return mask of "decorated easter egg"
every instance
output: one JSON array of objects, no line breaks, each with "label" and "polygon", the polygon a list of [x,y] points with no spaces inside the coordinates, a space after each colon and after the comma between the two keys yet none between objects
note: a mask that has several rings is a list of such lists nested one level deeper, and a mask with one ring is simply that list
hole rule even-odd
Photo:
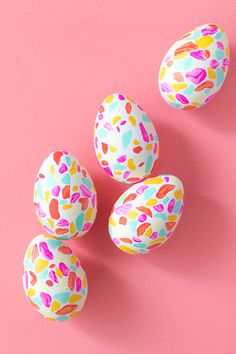
[{"label": "decorated easter egg", "polygon": [[145,253],[152,249],[159,247],[167,241],[173,233],[180,219],[183,208],[183,197],[184,191],[182,183],[177,177],[170,175],[161,175],[154,178],[150,178],[138,183],[131,187],[122,194],[116,202],[111,213],[109,220],[109,230],[110,236],[115,245],[122,251],[132,254]]},{"label": "decorated easter egg", "polygon": [[147,115],[138,104],[123,94],[112,94],[105,99],[100,107],[96,118],[94,136],[95,151],[100,164],[107,174],[119,182],[128,183],[135,183],[149,176],[151,172],[155,162],[158,158],[159,152],[159,143],[157,134],[153,124]]},{"label": "decorated easter egg", "polygon": [[96,191],[92,180],[88,172],[75,157],[62,150],[51,153],[45,160],[39,170],[34,187],[34,203],[37,216],[44,228],[46,232],[60,239],[68,239],[84,235],[92,226],[96,216],[97,207],[96,206]]},{"label": "decorated easter egg", "polygon": [[215,95],[220,89],[223,83],[227,73],[229,62],[229,46],[227,36],[223,28],[215,24],[207,24],[195,28],[182,37],[169,49],[162,62],[159,74],[159,89],[164,100],[172,106],[179,109],[190,110],[200,107],[212,100]]},{"label": "decorated easter egg", "polygon": [[24,259],[23,287],[26,295],[29,301],[36,310],[45,318],[52,320],[62,321],[70,319],[77,316],[83,307],[87,296],[87,283],[86,274],[82,267],[78,258],[69,247],[64,245],[61,241],[48,235],[39,235],[31,241],[27,249]]}]

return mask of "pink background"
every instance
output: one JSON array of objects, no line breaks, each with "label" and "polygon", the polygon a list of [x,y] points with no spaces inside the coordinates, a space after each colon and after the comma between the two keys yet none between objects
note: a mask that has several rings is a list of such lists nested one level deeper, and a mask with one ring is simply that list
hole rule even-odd
[{"label": "pink background", "polygon": [[[236,335],[236,238],[235,231],[236,209],[236,165],[235,161],[236,143],[236,99],[235,95],[236,79],[236,23],[235,18],[236,4],[235,0],[159,1],[155,0],[117,1],[100,0],[70,1],[17,1],[0,1],[0,80],[1,154],[1,236],[0,271],[1,277],[0,304],[1,326],[0,352],[4,354],[73,353],[131,354],[135,353],[188,354],[234,354]],[[145,110],[156,125],[160,140],[161,154],[153,174],[174,173],[184,181],[186,195],[184,215],[173,237],[163,248],[142,256],[131,256],[116,249],[107,234],[107,218],[118,195],[127,188],[107,177],[98,164],[93,148],[93,127],[97,109],[105,96],[116,91],[124,93],[136,100]],[[80,256],[89,279],[89,294],[86,305],[78,318],[66,323],[55,323],[41,319],[26,300],[21,281],[23,256],[29,240],[42,231],[34,213],[32,195],[34,179],[44,157],[50,152],[61,147],[77,156],[90,171],[98,190],[99,210],[95,224],[90,233],[79,240],[70,243]],[[213,102],[198,111],[190,112],[178,111],[168,106],[161,98],[157,88],[156,78],[163,55],[177,38],[193,27],[207,22],[215,22],[225,27],[230,39],[231,63],[227,79],[221,91]]]}]

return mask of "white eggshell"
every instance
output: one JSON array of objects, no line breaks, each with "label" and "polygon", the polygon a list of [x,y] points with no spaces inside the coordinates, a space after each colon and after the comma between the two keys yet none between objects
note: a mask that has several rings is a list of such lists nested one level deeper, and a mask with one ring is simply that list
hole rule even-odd
[{"label": "white eggshell", "polygon": [[154,125],[139,105],[129,98],[122,94],[112,94],[105,99],[100,107],[96,118],[94,136],[95,151],[98,159],[102,167],[109,175],[119,182],[128,183],[135,183],[149,176],[151,172],[155,162],[158,158],[159,152],[159,143],[157,134]]}]

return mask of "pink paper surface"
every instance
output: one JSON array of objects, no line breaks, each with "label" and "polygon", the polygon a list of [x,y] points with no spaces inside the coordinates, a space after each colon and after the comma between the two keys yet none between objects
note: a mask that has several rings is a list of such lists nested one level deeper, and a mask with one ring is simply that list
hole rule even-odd
[{"label": "pink paper surface", "polygon": [[[2,354],[76,353],[85,354],[147,353],[174,354],[234,354],[236,335],[236,236],[235,231],[236,209],[236,138],[236,53],[236,2],[219,0],[177,1],[127,1],[88,0],[84,1],[16,1],[8,0],[0,2],[0,50],[1,194],[0,313],[1,317],[0,350]],[[182,219],[173,237],[161,248],[143,256],[131,256],[120,251],[112,244],[107,232],[107,221],[113,202],[126,187],[108,177],[99,166],[93,148],[93,127],[97,110],[104,97],[113,92],[124,93],[136,100],[153,120],[160,139],[160,159],[153,174],[172,173],[181,178],[185,186],[185,208]],[[66,149],[82,161],[91,174],[97,187],[99,207],[96,222],[91,231],[81,239],[69,243],[78,253],[88,276],[89,293],[85,307],[78,318],[66,323],[56,323],[41,319],[26,300],[22,286],[22,263],[25,250],[31,239],[43,231],[34,214],[32,198],[34,178],[47,153],[60,148]],[[229,37],[231,50],[231,61],[228,75],[221,91],[213,101],[199,110],[191,112],[178,111],[168,106],[160,96],[157,86],[158,70],[163,56],[176,39],[192,28],[208,22],[215,22],[225,27]]]}]

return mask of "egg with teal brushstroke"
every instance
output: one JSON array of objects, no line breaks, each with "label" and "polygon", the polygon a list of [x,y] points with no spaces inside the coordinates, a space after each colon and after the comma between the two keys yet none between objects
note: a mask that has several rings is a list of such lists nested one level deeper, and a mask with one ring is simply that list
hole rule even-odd
[{"label": "egg with teal brushstroke", "polygon": [[71,319],[77,316],[82,309],[85,303],[88,291],[86,274],[81,265],[79,259],[68,246],[64,245],[61,241],[48,235],[39,235],[34,238],[28,246],[25,255],[23,265],[23,286],[27,298],[35,310],[39,312],[42,317],[50,320],[63,321]]},{"label": "egg with teal brushstroke", "polygon": [[95,220],[97,209],[97,203],[96,190],[93,182],[87,170],[74,156],[63,150],[58,150],[50,154],[43,162],[38,172],[35,183],[34,190],[34,203],[36,214],[45,231],[50,234],[60,239],[69,239],[82,236],[90,230]]},{"label": "egg with teal brushstroke", "polygon": [[99,109],[96,117],[94,133],[94,143],[96,155],[101,166],[106,173],[111,177],[120,182],[128,184],[135,183],[149,176],[159,155],[159,140],[154,126],[151,120],[139,105],[123,94],[117,93],[110,95],[104,99]]},{"label": "egg with teal brushstroke", "polygon": [[138,254],[146,253],[153,249],[160,247],[171,237],[179,222],[183,211],[183,205],[184,190],[183,185],[180,179],[172,175],[167,174],[147,179],[132,186],[120,196],[114,205],[109,220],[109,233],[113,242],[120,250],[129,254]]},{"label": "egg with teal brushstroke", "polygon": [[161,64],[159,75],[159,89],[162,96],[166,102],[174,108],[186,110],[192,110],[201,107],[212,100],[220,89],[225,79],[228,70],[229,62],[229,45],[227,35],[222,27],[216,24],[206,24],[195,28],[187,33],[174,43],[165,56]]}]

